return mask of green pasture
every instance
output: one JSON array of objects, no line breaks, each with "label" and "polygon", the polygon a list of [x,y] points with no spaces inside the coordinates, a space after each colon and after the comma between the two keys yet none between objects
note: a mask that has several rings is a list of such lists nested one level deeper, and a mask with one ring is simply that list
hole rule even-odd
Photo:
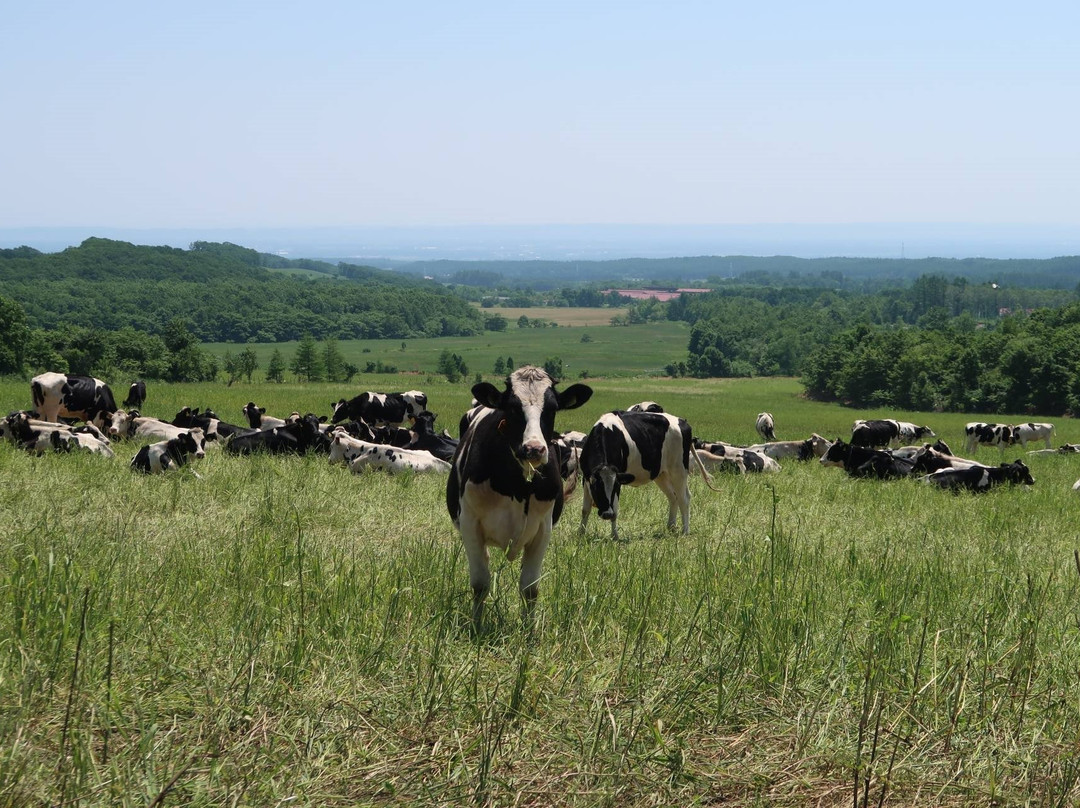
[{"label": "green pasture", "polygon": [[[616,376],[661,375],[666,364],[686,359],[689,334],[687,323],[665,321],[625,327],[614,327],[607,324],[611,310],[605,309],[608,314],[598,327],[567,326],[519,329],[513,321],[505,332],[486,332],[479,336],[452,339],[440,338],[397,340],[351,340],[338,342],[338,347],[345,360],[363,369],[370,361],[395,366],[399,372],[427,373],[435,371],[440,353],[448,349],[462,356],[472,374],[478,372],[491,374],[496,359],[511,357],[516,365],[529,364],[542,365],[548,357],[562,357],[567,377],[578,378],[583,370],[592,376]],[[297,342],[281,343],[252,343],[261,365],[253,377],[262,379],[274,348],[280,349],[287,363],[295,353]],[[224,343],[209,343],[202,346],[219,357],[229,352],[235,355],[249,346]],[[591,341],[581,342],[585,333]]]},{"label": "green pasture", "polygon": [[[444,507],[444,477],[353,475],[318,458],[233,458],[214,448],[192,474],[138,477],[126,467],[137,445],[118,445],[115,459],[84,455],[29,456],[3,443],[0,462],[0,805],[350,806],[354,805],[629,806],[688,805],[1076,805],[1080,799],[1080,537],[1077,530],[1079,456],[1030,456],[1036,486],[957,496],[908,481],[852,480],[836,469],[788,461],[776,476],[693,479],[690,536],[665,532],[666,500],[653,486],[624,492],[618,543],[594,515],[579,534],[581,494],[571,497],[546,557],[535,626],[522,625],[515,565],[493,552],[493,591],[482,636],[472,636],[466,563]],[[689,419],[697,434],[740,442],[752,440],[755,414],[772,411],[780,438],[849,435],[852,419],[879,414],[804,401],[795,379],[683,380],[620,377],[590,380],[596,396],[581,409],[559,415],[558,427],[586,429],[602,412],[648,398]],[[354,378],[352,385],[149,385],[146,412],[169,418],[180,406],[212,406],[234,422],[249,399],[276,413],[329,410],[329,401],[367,389],[425,389],[441,423],[455,432],[470,389],[422,374]],[[957,450],[963,422],[988,416],[889,412],[931,426]],[[0,405],[10,411],[30,403],[25,382],[0,381]],[[1057,421],[1056,443],[1080,442],[1080,423],[1065,418]]]}]

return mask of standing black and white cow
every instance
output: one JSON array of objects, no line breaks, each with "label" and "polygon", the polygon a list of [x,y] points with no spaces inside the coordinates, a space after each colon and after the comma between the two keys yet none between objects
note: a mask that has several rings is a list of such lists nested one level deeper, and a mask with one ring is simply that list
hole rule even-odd
[{"label": "standing black and white cow", "polygon": [[146,386],[144,380],[137,380],[130,385],[127,396],[123,403],[124,407],[130,409],[141,409],[146,399]]},{"label": "standing black and white cow", "polygon": [[591,509],[595,505],[601,518],[611,522],[612,538],[618,539],[617,521],[620,491],[623,485],[640,486],[654,481],[669,500],[668,528],[675,528],[677,512],[681,514],[683,535],[688,533],[690,516],[689,467],[693,441],[691,428],[685,420],[669,414],[659,413],[635,413],[615,411],[601,416],[589,433],[580,456],[579,467],[584,482],[581,530],[585,529]]},{"label": "standing black and white cow", "polygon": [[763,412],[758,414],[755,424],[756,430],[761,437],[763,441],[770,442],[776,441],[774,426],[774,419],[771,413]]},{"label": "standing black and white cow", "polygon": [[62,416],[82,420],[103,429],[106,421],[117,409],[112,392],[106,383],[95,377],[49,372],[34,377],[31,381],[31,390],[34,406],[43,420],[55,422]]},{"label": "standing black and white cow", "polygon": [[149,474],[161,473],[172,468],[180,468],[187,464],[189,455],[199,459],[205,457],[205,437],[200,429],[184,432],[172,438],[142,447],[133,458],[130,465],[133,470]]},{"label": "standing black and white cow", "polygon": [[389,393],[365,392],[347,401],[342,399],[332,404],[333,412],[330,423],[337,424],[344,420],[362,420],[372,425],[380,425],[401,426],[406,420],[414,418],[427,407],[427,395],[420,391],[414,390],[403,393]]},{"label": "standing black and white cow", "polygon": [[975,452],[980,445],[997,446],[1003,455],[1005,448],[1015,442],[1013,427],[1005,424],[978,422],[970,422],[965,425],[965,451],[969,453]]},{"label": "standing black and white cow", "polygon": [[590,399],[593,389],[577,383],[560,392],[545,370],[525,365],[508,376],[503,392],[490,383],[477,383],[471,390],[480,407],[474,408],[463,429],[447,484],[446,499],[449,515],[461,535],[469,565],[474,627],[480,628],[483,605],[490,585],[489,546],[501,547],[510,561],[522,555],[519,589],[530,614],[537,597],[542,563],[553,529],[563,510],[564,491],[551,442],[555,435],[554,422],[557,411],[580,407]]},{"label": "standing black and white cow", "polygon": [[1025,450],[1028,441],[1043,440],[1045,444],[1045,449],[1051,449],[1051,438],[1056,430],[1052,423],[1044,423],[1028,422],[1013,426],[1013,443],[1019,442]]}]

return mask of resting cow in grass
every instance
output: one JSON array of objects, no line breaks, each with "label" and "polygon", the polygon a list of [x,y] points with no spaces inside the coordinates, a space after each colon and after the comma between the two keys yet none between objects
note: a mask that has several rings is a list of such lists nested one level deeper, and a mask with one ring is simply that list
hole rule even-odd
[{"label": "resting cow in grass", "polygon": [[148,474],[158,474],[174,468],[180,468],[187,464],[189,456],[200,458],[205,457],[205,438],[201,430],[196,429],[189,432],[184,432],[173,438],[142,447],[133,458],[130,465],[133,470]]},{"label": "resting cow in grass", "polygon": [[953,490],[967,490],[975,492],[985,492],[991,488],[1002,484],[1025,485],[1033,485],[1034,481],[1027,466],[1020,459],[1009,463],[1002,463],[997,468],[979,465],[975,465],[964,468],[946,468],[923,477],[925,483]]}]

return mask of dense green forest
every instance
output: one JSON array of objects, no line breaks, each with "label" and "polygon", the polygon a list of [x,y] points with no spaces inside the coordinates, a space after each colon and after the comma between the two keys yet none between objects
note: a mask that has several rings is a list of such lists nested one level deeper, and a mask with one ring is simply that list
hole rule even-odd
[{"label": "dense green forest", "polygon": [[397,338],[475,334],[483,330],[482,318],[473,307],[433,282],[372,268],[339,265],[337,278],[306,279],[268,269],[264,264],[274,264],[276,269],[311,269],[316,262],[291,262],[234,245],[196,242],[188,251],[169,247],[148,247],[101,239],[89,239],[78,247],[47,255],[25,247],[0,251],[0,290],[24,309],[29,327],[47,330],[82,328],[112,332],[127,328],[160,336],[172,320],[183,319],[191,333],[201,341],[260,342],[295,340],[308,333],[318,338]]}]

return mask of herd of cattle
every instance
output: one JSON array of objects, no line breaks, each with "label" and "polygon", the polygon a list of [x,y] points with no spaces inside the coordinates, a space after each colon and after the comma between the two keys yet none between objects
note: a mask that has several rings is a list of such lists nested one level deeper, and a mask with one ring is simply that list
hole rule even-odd
[{"label": "herd of cattle", "polygon": [[[763,442],[746,447],[695,437],[689,424],[653,401],[602,414],[588,433],[555,431],[555,413],[586,404],[593,389],[577,383],[560,392],[545,371],[528,365],[511,373],[503,390],[485,382],[473,386],[474,406],[460,418],[459,440],[437,430],[424,392],[366,393],[331,403],[331,416],[295,413],[283,418],[272,417],[251,401],[242,409],[247,425],[228,424],[211,411],[184,407],[170,423],[139,414],[147,392],[142,382],[133,384],[121,409],[104,381],[85,376],[45,372],[30,381],[34,410],[12,412],[0,422],[0,436],[33,452],[85,450],[113,456],[113,441],[129,438],[153,439],[134,454],[130,467],[143,473],[160,473],[205,456],[208,441],[234,455],[322,453],[358,472],[367,469],[447,473],[446,502],[448,511],[464,542],[474,596],[474,617],[478,621],[490,582],[488,547],[501,546],[509,560],[522,556],[520,590],[529,606],[535,600],[543,555],[567,497],[582,483],[581,528],[594,508],[616,537],[621,488],[655,483],[669,500],[668,529],[674,529],[679,516],[683,533],[689,533],[690,507],[689,476],[699,470],[709,487],[713,471],[779,472],[781,460],[809,461],[842,468],[851,476],[884,479],[919,476],[926,483],[948,489],[987,490],[1001,483],[1033,485],[1029,469],[1021,460],[989,466],[953,453],[928,427],[891,419],[855,421],[849,442],[814,434],[805,440],[777,441],[773,415],[760,412],[754,425]],[[965,426],[965,450],[971,454],[980,446],[1006,447],[1041,440],[1046,446],[1037,453],[1078,452],[1080,444],[1051,448],[1052,423],[1009,425],[974,422]]]}]

